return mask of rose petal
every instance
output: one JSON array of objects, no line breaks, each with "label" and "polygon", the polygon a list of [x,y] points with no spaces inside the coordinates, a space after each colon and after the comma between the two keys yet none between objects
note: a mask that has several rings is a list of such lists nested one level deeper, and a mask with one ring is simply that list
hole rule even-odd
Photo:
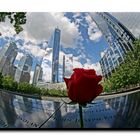
[{"label": "rose petal", "polygon": [[74,72],[71,77],[70,79],[66,78],[64,79],[65,81],[66,82],[68,95],[71,100],[75,102],[83,104],[84,103],[90,102],[95,98],[102,92],[103,88],[99,83],[101,81],[102,77],[101,75],[96,75],[96,73],[94,69],[86,69],[80,68],[76,68],[73,70]]},{"label": "rose petal", "polygon": [[63,78],[66,84],[66,85],[68,89],[68,86],[70,79],[68,78]]},{"label": "rose petal", "polygon": [[91,75],[83,74],[83,78],[86,80],[87,78],[87,80],[91,80],[91,78],[94,83],[98,83],[102,80],[102,76],[100,75],[96,76],[98,75]]},{"label": "rose petal", "polygon": [[100,83],[97,87],[97,96],[103,91],[103,87]]},{"label": "rose petal", "polygon": [[84,71],[83,68],[77,68],[73,69],[74,72],[71,77],[73,80],[77,80],[78,79],[82,76]]},{"label": "rose petal", "polygon": [[92,97],[97,95],[92,95],[98,93],[96,92],[97,88],[96,88],[98,84],[97,82],[97,85],[94,79],[90,79],[86,77],[85,79],[85,77],[81,77],[79,80],[75,81],[75,84],[73,86],[73,91],[76,95],[76,101],[80,103],[85,103],[90,101],[94,98]]},{"label": "rose petal", "polygon": [[74,81],[70,80],[68,86],[67,90],[68,94],[69,97],[72,101],[77,102],[77,95],[75,89],[75,85]]},{"label": "rose petal", "polygon": [[84,73],[85,73],[89,75],[96,75],[96,71],[93,69],[84,69]]},{"label": "rose petal", "polygon": [[74,72],[83,73],[84,69],[82,68],[74,68],[73,70]]}]

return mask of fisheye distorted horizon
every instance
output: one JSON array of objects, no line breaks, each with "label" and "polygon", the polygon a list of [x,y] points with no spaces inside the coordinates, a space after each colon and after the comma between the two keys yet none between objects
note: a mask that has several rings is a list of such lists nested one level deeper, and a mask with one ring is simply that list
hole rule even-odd
[{"label": "fisheye distorted horizon", "polygon": [[[0,34],[1,32],[0,41],[0,48],[4,47],[8,42],[13,41],[15,42],[19,50],[14,65],[17,66],[21,57],[25,54],[30,54],[33,58],[33,64],[32,68],[31,75],[33,75],[36,63],[42,63],[41,65],[43,69],[43,81],[50,81],[51,77],[51,69],[52,53],[52,49],[50,46],[55,28],[59,28],[61,32],[60,42],[59,63],[59,72],[61,76],[59,78],[61,82],[62,80],[63,56],[66,55],[66,72],[68,76],[72,73],[72,68],[78,67],[87,68],[94,68],[98,74],[102,74],[100,64],[99,62],[101,58],[101,54],[109,47],[101,31],[91,16],[95,14],[93,13],[84,12],[74,13],[69,12],[63,13],[59,13],[37,12],[26,13],[27,20],[26,24],[22,26],[24,30],[17,35],[14,30],[8,19],[3,23],[2,21],[0,24]],[[113,15],[120,17],[120,14],[121,13],[110,13]],[[121,15],[121,20],[123,20],[125,13]],[[72,64],[69,63],[71,58],[72,60]],[[137,29],[135,32],[139,32]]]}]

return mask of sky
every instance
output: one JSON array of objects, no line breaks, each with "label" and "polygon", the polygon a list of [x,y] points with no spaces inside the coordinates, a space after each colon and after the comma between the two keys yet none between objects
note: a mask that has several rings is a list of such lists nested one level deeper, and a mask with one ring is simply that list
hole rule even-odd
[{"label": "sky", "polygon": [[66,58],[66,77],[70,77],[73,68],[82,68],[95,69],[98,74],[102,74],[99,62],[101,58],[100,54],[108,47],[107,43],[106,43],[102,34],[95,23],[92,19],[90,13],[83,12],[75,13],[65,12],[67,13],[63,13],[57,12],[59,13],[37,12],[26,13],[27,20],[26,24],[22,26],[25,29],[17,35],[14,30],[13,26],[10,24],[8,19],[4,22],[0,22],[0,33],[2,34],[0,37],[0,48],[4,47],[7,43],[11,41],[15,41],[19,50],[16,60],[14,64],[17,66],[20,59],[24,54],[30,54],[33,58],[33,64],[31,73],[31,77],[33,77],[34,69],[36,63],[40,63],[43,69],[43,80],[49,82],[51,79],[51,71],[52,53],[52,49],[50,46],[52,40],[52,36],[56,27],[58,27],[61,31],[60,49],[59,60],[59,81],[62,81],[63,54]]}]

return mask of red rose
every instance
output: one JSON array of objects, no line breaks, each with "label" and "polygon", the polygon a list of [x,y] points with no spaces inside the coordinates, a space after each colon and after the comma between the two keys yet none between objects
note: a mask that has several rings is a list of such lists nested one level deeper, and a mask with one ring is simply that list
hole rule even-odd
[{"label": "red rose", "polygon": [[66,78],[64,78],[64,80],[66,84],[67,88],[67,92],[70,99],[74,102],[76,102],[80,104],[84,104],[90,102],[95,98],[102,92],[103,88],[99,83],[101,81],[102,77],[101,75],[96,75],[96,74],[95,70],[91,69],[76,68],[73,70],[74,72],[71,77],[70,79]]}]

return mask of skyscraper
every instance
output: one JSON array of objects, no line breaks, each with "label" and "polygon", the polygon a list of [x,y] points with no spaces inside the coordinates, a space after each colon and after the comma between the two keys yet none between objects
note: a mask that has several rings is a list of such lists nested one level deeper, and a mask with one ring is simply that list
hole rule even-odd
[{"label": "skyscraper", "polygon": [[18,66],[16,70],[14,80],[18,82],[20,82],[20,79],[23,68],[26,60],[26,57],[24,56],[23,55],[18,64]]},{"label": "skyscraper", "polygon": [[32,83],[35,85],[36,85],[39,79],[39,78],[41,71],[41,66],[37,64],[36,65],[34,72],[33,81]]},{"label": "skyscraper", "polygon": [[103,74],[106,78],[110,76],[112,72],[116,70],[116,67],[122,63],[124,59],[125,54],[129,51],[132,51],[133,49],[133,45],[132,45],[134,40],[136,39],[134,35],[118,20],[110,14],[108,13],[93,13],[92,16],[94,21],[95,21],[99,28],[102,32],[103,35],[109,46],[109,47],[105,52],[100,61],[100,63],[102,71]]},{"label": "skyscraper", "polygon": [[52,45],[53,49],[52,60],[52,83],[57,83],[58,82],[59,74],[59,55],[60,41],[60,31],[61,33],[60,29],[56,28],[55,29],[53,36]]},{"label": "skyscraper", "polygon": [[15,66],[13,64],[17,55],[18,51],[18,49],[15,43],[13,42],[12,41],[9,45],[5,46],[4,46],[0,52],[0,71],[1,71],[3,75],[9,75],[13,77],[14,77],[16,67],[15,69]]},{"label": "skyscraper", "polygon": [[43,71],[42,67],[40,67],[40,71],[38,81],[42,81],[43,79]]},{"label": "skyscraper", "polygon": [[28,82],[29,84],[30,78],[30,74],[33,62],[33,58],[29,55],[26,55],[21,58],[15,73],[15,81],[20,82]]},{"label": "skyscraper", "polygon": [[111,12],[113,13],[109,13],[114,17],[124,25],[125,25],[126,28],[137,38],[139,38],[140,34],[140,23],[139,25],[140,21],[140,12],[124,12],[120,13],[116,12]]}]

